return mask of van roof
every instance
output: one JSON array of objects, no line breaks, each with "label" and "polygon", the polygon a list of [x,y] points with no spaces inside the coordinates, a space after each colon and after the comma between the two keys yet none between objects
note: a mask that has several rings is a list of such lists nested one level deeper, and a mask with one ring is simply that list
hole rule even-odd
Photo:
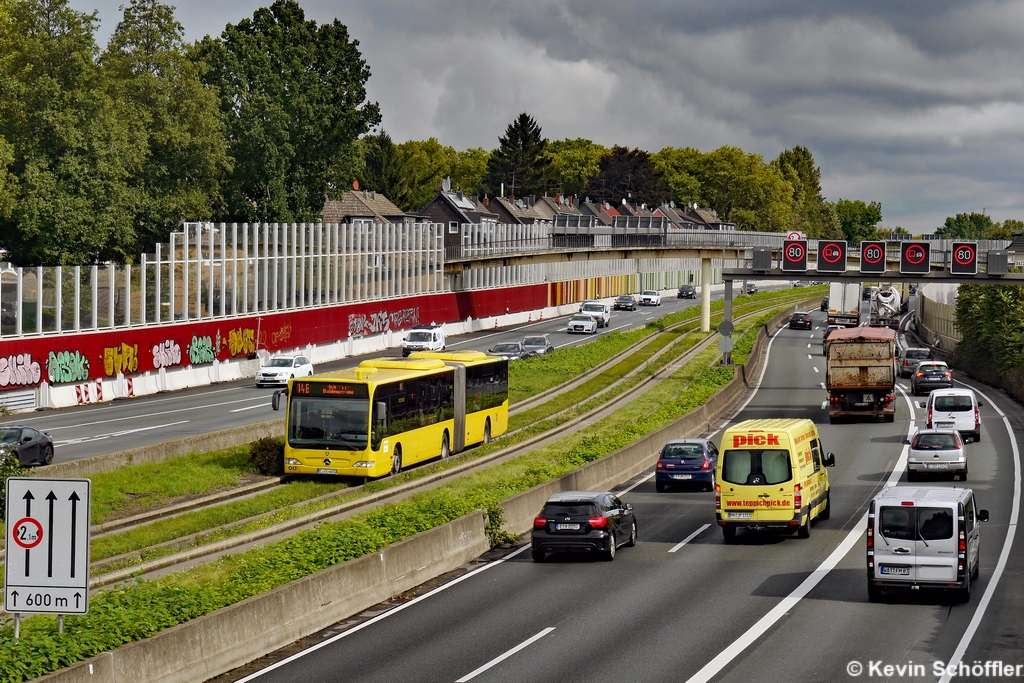
[{"label": "van roof", "polygon": [[805,428],[814,426],[814,421],[803,418],[769,418],[767,419],[754,419],[741,422],[728,427],[726,431],[742,430],[743,431],[761,430],[782,431],[797,428]]},{"label": "van roof", "polygon": [[957,503],[970,497],[973,493],[972,489],[968,488],[937,486],[896,486],[883,488],[877,495],[874,500],[876,504],[898,504],[911,499],[915,504],[932,503]]},{"label": "van roof", "polygon": [[967,388],[949,388],[947,389],[938,389],[932,390],[931,394],[938,396],[975,396],[975,392],[971,389]]}]

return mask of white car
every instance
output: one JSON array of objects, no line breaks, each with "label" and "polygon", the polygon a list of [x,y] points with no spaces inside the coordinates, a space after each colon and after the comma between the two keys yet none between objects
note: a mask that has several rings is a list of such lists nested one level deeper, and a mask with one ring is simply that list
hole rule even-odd
[{"label": "white car", "polygon": [[271,358],[258,372],[256,376],[256,386],[261,387],[269,385],[285,385],[292,378],[306,377],[313,375],[313,367],[309,360],[302,356],[276,356]]},{"label": "white car", "polygon": [[595,318],[590,315],[584,314],[577,314],[572,317],[568,323],[567,328],[568,333],[584,333],[597,334],[598,324]]},{"label": "white car", "polygon": [[403,357],[409,356],[410,353],[418,351],[444,351],[446,347],[446,341],[443,329],[439,326],[425,326],[412,328],[403,341],[402,345]]},{"label": "white car", "polygon": [[646,290],[641,292],[639,299],[639,304],[645,306],[661,306],[661,295],[658,291],[652,290]]}]

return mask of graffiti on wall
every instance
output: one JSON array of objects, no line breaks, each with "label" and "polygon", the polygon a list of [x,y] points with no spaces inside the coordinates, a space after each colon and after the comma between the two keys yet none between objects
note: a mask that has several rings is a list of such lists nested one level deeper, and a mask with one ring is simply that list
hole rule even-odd
[{"label": "graffiti on wall", "polygon": [[[199,336],[193,335],[191,343],[187,346],[187,351],[190,363],[194,365],[212,362],[216,356],[213,340],[210,335]],[[219,331],[217,337],[219,345]]]},{"label": "graffiti on wall", "polygon": [[30,353],[23,353],[0,357],[0,387],[33,385],[39,383],[41,376],[40,364],[33,360]]},{"label": "graffiti on wall", "polygon": [[384,310],[366,314],[352,314],[348,315],[349,329],[349,336],[358,338],[417,325],[420,323],[420,307],[411,307],[389,313]]},{"label": "graffiti on wall", "polygon": [[271,346],[277,348],[290,340],[292,333],[292,324],[285,324],[276,332],[272,333],[271,338]]},{"label": "graffiti on wall", "polygon": [[254,353],[256,348],[255,337],[255,330],[252,328],[237,328],[230,330],[226,341],[230,357],[234,357],[242,355],[248,355]]},{"label": "graffiti on wall", "polygon": [[153,359],[154,368],[169,367],[177,365],[181,363],[181,352],[180,345],[171,338],[152,347]]},{"label": "graffiti on wall", "polygon": [[65,350],[57,352],[50,351],[46,361],[47,376],[50,383],[78,382],[87,380],[89,376],[90,364],[86,356],[79,351],[72,351]]},{"label": "graffiti on wall", "polygon": [[131,344],[123,343],[118,346],[104,348],[103,352],[104,368],[105,376],[112,377],[118,374],[133,373],[138,371],[139,364],[138,351],[138,344]]}]

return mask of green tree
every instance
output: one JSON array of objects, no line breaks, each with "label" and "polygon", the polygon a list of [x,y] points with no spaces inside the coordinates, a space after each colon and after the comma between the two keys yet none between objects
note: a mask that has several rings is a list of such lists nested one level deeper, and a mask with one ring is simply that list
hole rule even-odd
[{"label": "green tree", "polygon": [[268,8],[257,9],[252,18],[227,26],[219,39],[207,37],[197,45],[192,55],[209,66],[203,77],[206,84],[217,89],[221,97],[221,112],[227,133],[228,149],[235,163],[225,194],[227,201],[226,217],[242,220],[286,221],[316,219],[322,208],[324,199],[353,169],[353,144],[381,120],[378,104],[367,102],[365,85],[371,73],[346,27],[337,20],[323,26],[307,20],[296,0],[277,0]]},{"label": "green tree", "polygon": [[452,147],[445,147],[449,152],[450,163],[446,175],[451,178],[453,188],[468,194],[478,193],[486,175],[490,153],[482,148],[471,148],[456,152]]},{"label": "green tree", "polygon": [[1013,234],[1016,233],[1024,232],[1024,221],[1013,219],[1007,219],[1002,224],[1002,231],[1003,235],[1008,235],[1002,238],[1005,239],[1013,239]]},{"label": "green tree", "polygon": [[858,244],[863,240],[876,238],[876,226],[882,219],[882,211],[880,202],[872,202],[868,204],[861,200],[851,200],[839,199],[833,204],[845,239],[854,244]]},{"label": "green tree", "polygon": [[600,172],[591,179],[585,190],[586,195],[598,202],[608,202],[615,206],[623,200],[655,206],[669,198],[669,191],[662,182],[662,172],[657,169],[650,153],[640,149],[630,149],[616,145],[609,153],[600,160]]},{"label": "green tree", "polygon": [[779,170],[764,162],[760,155],[745,153],[741,148],[725,146],[705,155],[696,172],[704,201],[724,219],[736,223],[738,229],[777,232],[783,232],[793,227],[792,209],[793,187]]},{"label": "green tree", "polygon": [[93,34],[97,16],[74,11],[65,0],[23,0],[9,5],[10,13],[0,32],[0,140],[0,165],[6,164],[0,215],[0,245],[9,252],[9,258],[19,264],[85,264],[99,260],[129,260],[137,254],[134,212],[140,198],[132,183],[142,170],[146,154],[146,135],[131,124],[123,106],[104,89],[96,59],[98,50]]},{"label": "green tree", "polygon": [[704,159],[704,154],[694,148],[678,148],[666,147],[651,156],[656,168],[662,172],[662,181],[671,193],[671,199],[680,205],[703,204],[700,182],[697,178]]},{"label": "green tree", "polygon": [[526,195],[539,195],[544,193],[548,167],[550,162],[546,154],[547,139],[543,138],[541,128],[531,116],[524,112],[506,127],[505,135],[499,138],[499,147],[491,153],[488,161],[486,178],[482,188],[484,192],[493,195],[500,195],[504,186],[504,195],[510,197],[520,197]]},{"label": "green tree", "polygon": [[790,150],[784,150],[772,164],[793,186],[793,227],[811,238],[842,238],[842,232],[835,218],[834,212],[829,208],[822,194],[820,180],[820,168],[816,166],[812,154],[807,147],[797,146]]},{"label": "green tree", "polygon": [[134,129],[144,132],[147,139],[147,153],[139,174],[132,179],[137,189],[136,228],[143,247],[148,248],[166,239],[182,220],[205,220],[210,218],[220,195],[220,184],[231,168],[227,154],[217,95],[200,82],[198,67],[184,54],[182,25],[174,18],[174,8],[154,0],[132,0],[123,10],[123,19],[117,26],[101,59],[107,90],[120,102]]},{"label": "green tree", "polygon": [[550,162],[549,171],[551,190],[570,195],[582,195],[590,180],[599,173],[601,160],[610,153],[606,147],[583,138],[555,140],[548,144],[545,153]]},{"label": "green tree", "polygon": [[969,214],[962,213],[955,216],[947,217],[943,225],[936,230],[936,234],[949,239],[1004,239],[1001,225],[995,222],[987,215],[973,212]]},{"label": "green tree", "polygon": [[361,188],[382,193],[395,204],[404,209],[402,204],[406,202],[409,191],[409,179],[398,149],[387,132],[382,130],[379,134],[366,136],[361,139],[364,167]]}]

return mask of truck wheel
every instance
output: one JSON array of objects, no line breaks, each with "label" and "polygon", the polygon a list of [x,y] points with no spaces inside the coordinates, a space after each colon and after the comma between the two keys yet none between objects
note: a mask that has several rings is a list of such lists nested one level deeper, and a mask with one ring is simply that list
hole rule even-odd
[{"label": "truck wheel", "polygon": [[954,590],[954,597],[957,602],[962,603],[966,603],[970,601],[971,591],[971,576],[969,572],[965,577],[964,584],[962,588]]},{"label": "truck wheel", "polygon": [[890,415],[885,415],[884,418],[884,422],[891,423],[893,423],[895,418],[894,414]]},{"label": "truck wheel", "polygon": [[881,587],[869,584],[868,587],[868,594],[869,602],[874,603],[880,602],[882,598],[882,591]]},{"label": "truck wheel", "polygon": [[830,492],[827,492],[824,506],[818,517],[819,520],[829,520],[831,511],[830,504]]},{"label": "truck wheel", "polygon": [[732,544],[735,542],[736,532],[736,527],[727,525],[722,527],[724,542],[727,544]]},{"label": "truck wheel", "polygon": [[797,536],[802,539],[808,539],[810,536],[811,528],[811,524],[810,513],[808,516],[806,523],[798,527],[797,532]]}]

